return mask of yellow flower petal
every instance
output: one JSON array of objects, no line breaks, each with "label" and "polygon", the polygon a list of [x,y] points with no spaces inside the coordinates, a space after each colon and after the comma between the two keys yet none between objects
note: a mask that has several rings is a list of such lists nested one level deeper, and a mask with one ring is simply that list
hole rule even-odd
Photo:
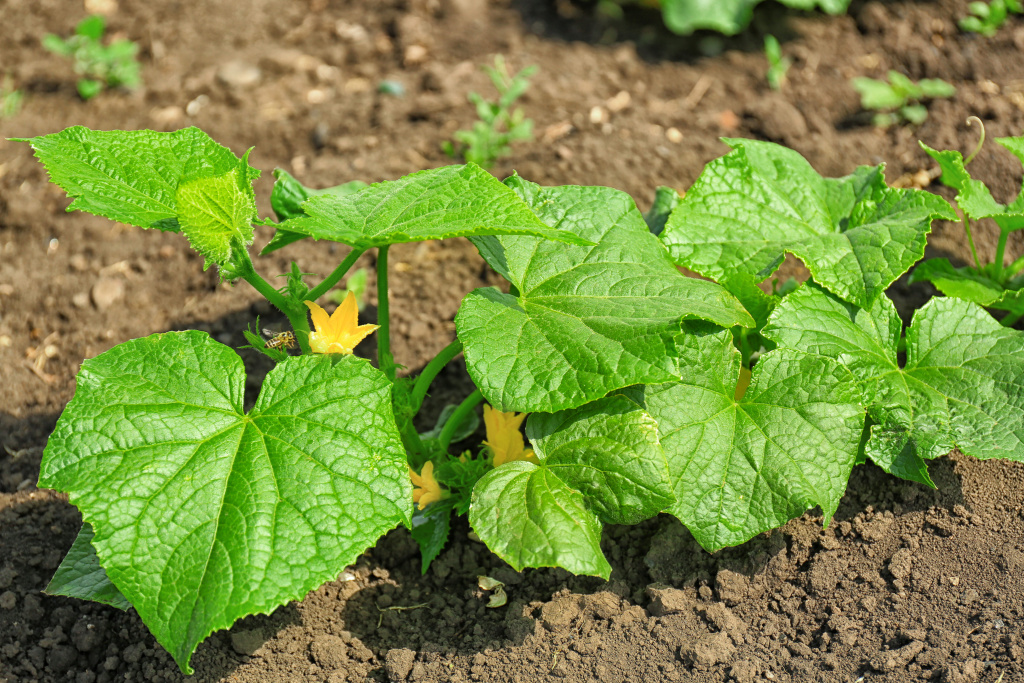
[{"label": "yellow flower petal", "polygon": [[410,478],[415,487],[413,493],[413,501],[421,511],[429,504],[449,497],[450,493],[441,487],[434,477],[433,472],[434,465],[432,461],[428,461],[422,468],[421,473],[417,475],[410,467],[409,472]]},{"label": "yellow flower petal", "polygon": [[508,462],[524,460],[539,464],[538,460],[532,449],[526,449],[524,437],[519,430],[528,413],[503,412],[496,410],[488,405],[484,405],[484,419],[487,437],[483,444],[491,448],[493,454],[492,466],[497,467]]},{"label": "yellow flower petal", "polygon": [[350,291],[343,302],[329,317],[317,303],[310,301],[304,302],[310,310],[315,330],[309,334],[310,349],[315,353],[329,353],[352,354],[355,347],[367,336],[378,328],[378,325],[358,325],[358,307],[354,294]]}]

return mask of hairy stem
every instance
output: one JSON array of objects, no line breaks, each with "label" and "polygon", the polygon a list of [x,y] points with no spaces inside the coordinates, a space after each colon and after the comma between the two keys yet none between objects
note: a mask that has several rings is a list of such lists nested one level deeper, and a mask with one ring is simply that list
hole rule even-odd
[{"label": "hairy stem", "polygon": [[366,250],[353,248],[350,252],[337,268],[333,271],[320,283],[306,294],[306,300],[314,301],[321,296],[325,294],[337,284],[347,273],[359,258]]},{"label": "hairy stem", "polygon": [[1000,285],[1004,284],[1003,276],[1004,274],[1004,261],[1005,249],[1010,230],[1001,230],[996,250],[994,261],[995,279]]},{"label": "hairy stem", "polygon": [[460,340],[455,339],[435,356],[425,367],[415,382],[411,395],[414,412],[418,412],[426,396],[432,382],[440,371],[464,349]]},{"label": "hairy stem", "polygon": [[456,431],[470,412],[474,410],[476,406],[484,400],[481,391],[477,389],[465,399],[460,404],[452,414],[449,419],[445,424],[438,439],[443,448],[447,449]]},{"label": "hairy stem", "polygon": [[1015,261],[1006,269],[1011,278],[1015,277],[1021,273],[1024,269],[1024,256],[1022,256]]},{"label": "hairy stem", "polygon": [[241,249],[239,253],[245,253],[246,261],[240,265],[240,275],[273,305],[286,315],[293,329],[297,341],[303,354],[311,353],[308,340],[309,332],[309,326],[305,310],[301,310],[293,300],[282,294],[257,273],[246,251]]},{"label": "hairy stem", "polygon": [[[399,427],[400,434],[407,453],[414,457],[406,457],[410,463],[415,464],[425,452],[425,448],[419,435],[415,428],[412,419],[401,423]],[[422,468],[422,461],[420,465]]]},{"label": "hairy stem", "polygon": [[978,257],[970,227],[970,222],[965,212],[963,216],[963,224],[970,248],[975,264],[976,268],[980,271],[982,268],[980,261]]},{"label": "hairy stem", "polygon": [[387,255],[389,246],[385,245],[378,248],[377,265],[378,313],[377,325],[379,325],[378,338],[378,365],[388,379],[394,382],[396,375],[395,365],[390,345],[389,304],[388,287],[388,272]]}]

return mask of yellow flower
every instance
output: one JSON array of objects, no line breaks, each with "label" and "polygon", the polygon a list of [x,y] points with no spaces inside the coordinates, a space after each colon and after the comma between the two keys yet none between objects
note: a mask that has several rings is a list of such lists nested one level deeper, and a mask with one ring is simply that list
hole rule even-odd
[{"label": "yellow flower", "polygon": [[514,412],[501,412],[488,405],[484,405],[484,418],[487,438],[483,443],[491,449],[494,455],[492,463],[494,467],[516,460],[523,460],[540,464],[533,450],[525,448],[524,438],[519,428],[527,415],[526,412],[518,415]]},{"label": "yellow flower", "polygon": [[421,511],[429,504],[449,497],[450,493],[441,487],[434,477],[433,471],[434,467],[433,462],[429,461],[422,467],[421,474],[416,474],[410,467],[409,472],[412,483],[416,487],[413,492],[413,500],[418,506]]},{"label": "yellow flower", "polygon": [[323,308],[311,301],[304,302],[310,310],[315,329],[309,336],[309,343],[313,353],[329,353],[352,354],[355,346],[380,326],[376,325],[358,325],[358,307],[354,294],[350,291],[341,304],[329,317]]}]

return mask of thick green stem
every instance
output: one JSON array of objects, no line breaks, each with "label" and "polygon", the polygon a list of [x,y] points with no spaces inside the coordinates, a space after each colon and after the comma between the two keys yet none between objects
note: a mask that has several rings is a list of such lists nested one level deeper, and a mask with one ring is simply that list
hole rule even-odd
[{"label": "thick green stem", "polygon": [[353,249],[337,268],[333,271],[319,284],[308,292],[306,296],[307,300],[314,301],[321,296],[325,294],[337,284],[346,274],[365,251],[365,249]]},{"label": "thick green stem", "polygon": [[310,350],[308,341],[309,331],[309,326],[304,306],[300,309],[293,300],[282,294],[257,273],[247,252],[242,251],[246,256],[246,261],[240,265],[240,275],[272,304],[288,317],[290,323],[295,333],[296,339],[303,354],[310,354]]},{"label": "thick green stem", "polygon": [[1000,320],[1001,325],[1005,327],[1011,327],[1021,318],[1022,314],[1020,313],[1009,313]]},{"label": "thick green stem", "polygon": [[965,213],[963,219],[963,224],[973,258],[977,269],[980,271],[982,268],[974,243],[970,227],[969,219]]},{"label": "thick green stem", "polygon": [[462,342],[456,339],[439,352],[437,356],[428,363],[418,377],[413,388],[411,396],[414,413],[419,411],[426,396],[432,382],[443,368],[463,350]]},{"label": "thick green stem", "polygon": [[410,462],[415,464],[424,453],[425,449],[421,439],[411,419],[399,425],[400,435],[407,452],[415,457],[407,458]]},{"label": "thick green stem", "polygon": [[1006,230],[1001,230],[996,250],[994,262],[995,279],[1000,285],[1004,284],[1003,278],[1004,270],[1004,262],[1005,248],[1010,231]]},{"label": "thick green stem", "polygon": [[1007,268],[1007,272],[1009,273],[1011,278],[1015,277],[1021,273],[1024,269],[1024,256],[1022,256],[1016,260]]},{"label": "thick green stem", "polygon": [[394,359],[391,352],[390,341],[388,280],[388,272],[387,255],[389,246],[385,245],[378,248],[377,265],[378,313],[377,323],[379,327],[378,336],[378,365],[388,379],[394,382],[396,374]]},{"label": "thick green stem", "polygon": [[438,438],[443,448],[447,449],[456,431],[468,414],[474,410],[477,405],[483,401],[483,397],[481,391],[477,389],[465,399],[460,404],[452,414],[442,429],[441,433]]}]

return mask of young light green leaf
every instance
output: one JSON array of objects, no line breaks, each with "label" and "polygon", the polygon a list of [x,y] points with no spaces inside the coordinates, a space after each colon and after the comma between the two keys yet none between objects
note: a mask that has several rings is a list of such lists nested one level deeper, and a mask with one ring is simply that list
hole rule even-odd
[{"label": "young light green leaf", "polygon": [[92,544],[109,577],[186,674],[194,647],[216,629],[226,628],[243,615],[268,612],[331,579],[390,528],[411,521],[411,484],[390,401],[391,386],[382,373],[357,357],[302,356],[285,359],[268,374],[255,406],[246,415],[242,408],[246,375],[240,357],[202,332],[165,333],[127,342],[83,363],[74,399],[69,403],[47,445],[41,466],[40,485],[65,491],[95,532]]},{"label": "young light green leaf", "polygon": [[681,321],[690,318],[707,319],[724,326],[753,326],[753,321],[737,300],[721,286],[681,275],[627,194],[610,188],[570,186],[544,189],[516,178],[509,180],[544,222],[568,230],[596,244],[590,247],[568,246],[525,236],[472,238],[486,261],[513,284],[516,294],[504,294],[494,289],[477,289],[466,297],[455,320],[459,338],[464,343],[468,370],[490,404],[503,411],[550,411],[579,406],[627,385],[671,381],[678,378],[676,347],[682,334]]},{"label": "young light green leaf", "polygon": [[781,346],[799,348],[833,357],[849,368],[860,382],[861,400],[875,424],[866,447],[868,457],[895,475],[930,485],[925,461],[947,454],[955,448],[973,457],[1024,460],[1024,334],[1003,327],[977,305],[951,298],[935,298],[917,312],[907,334],[907,361],[902,370],[898,365],[897,352],[901,323],[889,298],[881,298],[870,311],[858,309],[813,286],[804,286],[781,303],[763,333]]},{"label": "young light green leaf", "polygon": [[61,563],[46,589],[46,593],[98,602],[123,610],[129,609],[131,605],[110,581],[104,569],[100,564],[91,542],[94,534],[90,524],[84,523],[71,548]]},{"label": "young light green leaf", "polygon": [[677,500],[666,510],[680,519],[704,548],[711,551],[745,542],[755,535],[781,525],[815,506],[820,506],[827,524],[836,510],[856,458],[865,415],[857,402],[856,386],[850,373],[830,358],[780,349],[761,356],[754,368],[750,384],[740,399],[735,398],[741,362],[729,331],[702,329],[695,324],[686,357],[690,363],[688,375],[681,382],[645,387],[643,404],[657,422]]},{"label": "young light green leaf", "polygon": [[[271,206],[279,222],[292,218],[305,215],[300,205],[309,197],[324,194],[340,196],[346,196],[367,187],[366,183],[356,180],[336,186],[319,190],[315,190],[304,186],[283,169],[275,169],[273,173],[276,181],[271,194]],[[261,252],[262,256],[306,237],[304,234],[278,229],[271,240]]]},{"label": "young light green leaf", "polygon": [[946,201],[928,192],[887,188],[881,167],[863,167],[843,178],[823,178],[796,152],[775,144],[750,140],[726,139],[734,151],[710,163],[671,216],[661,237],[678,263],[719,282],[742,272],[763,279],[776,269],[787,251],[800,258],[819,282],[844,299],[867,307],[898,277],[923,256],[925,243],[933,218],[956,219],[955,213]]},{"label": "young light green leaf", "polygon": [[518,570],[524,567],[560,566],[578,574],[595,574],[608,579],[610,568],[600,549],[601,523],[633,524],[654,515],[672,502],[673,496],[667,473],[664,453],[658,441],[658,424],[635,403],[622,396],[610,396],[579,408],[551,414],[532,414],[527,424],[527,433],[541,465],[519,460],[499,466],[485,475],[475,486],[469,516],[471,526],[488,547]]},{"label": "young light green leaf", "polygon": [[476,235],[517,234],[534,235],[569,244],[587,244],[573,233],[548,227],[535,216],[510,189],[478,166],[471,164],[450,166],[414,173],[398,180],[377,183],[351,195],[320,195],[312,197],[301,205],[306,215],[289,219],[281,224],[282,229],[320,239],[336,241],[361,249],[397,243]]},{"label": "young light green leaf", "polygon": [[248,165],[244,160],[243,165],[220,176],[198,178],[182,182],[176,191],[177,219],[181,230],[195,250],[204,256],[207,265],[212,263],[223,265],[230,259],[233,245],[246,246],[252,242],[254,231],[252,223],[256,218],[256,204],[251,182],[240,176]]},{"label": "young light green leaf", "polygon": [[[1007,206],[996,201],[985,184],[980,181],[972,179],[965,167],[964,160],[960,152],[953,150],[935,150],[920,141],[920,146],[938,163],[942,172],[940,179],[942,183],[957,191],[956,202],[960,209],[971,219],[992,218],[1002,230],[1010,231],[1024,228],[1024,188],[1014,202]],[[1024,138],[1000,138],[996,140],[1016,155],[1024,162],[1024,148],[1018,154],[1015,150],[1017,146],[1024,147]]]},{"label": "young light green leaf", "polygon": [[244,164],[229,150],[213,141],[206,133],[194,127],[168,133],[149,131],[95,131],[76,125],[59,133],[18,140],[29,143],[55,183],[61,187],[74,199],[67,211],[80,210],[139,227],[178,231],[178,209],[176,196],[180,185],[186,181],[224,175],[240,169],[247,184],[259,176],[259,171]]}]

